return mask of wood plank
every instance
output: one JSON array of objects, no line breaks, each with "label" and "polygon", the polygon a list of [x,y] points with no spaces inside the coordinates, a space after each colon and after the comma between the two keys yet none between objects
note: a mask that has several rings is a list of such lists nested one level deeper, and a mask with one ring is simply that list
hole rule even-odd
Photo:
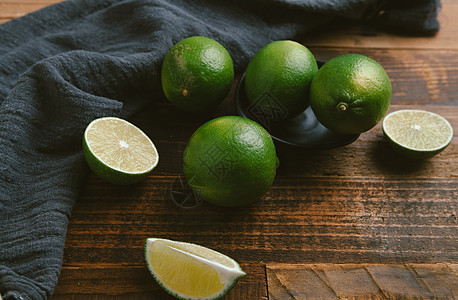
[{"label": "wood plank", "polygon": [[347,53],[358,53],[366,55],[378,61],[386,70],[392,82],[393,95],[392,96],[392,104],[406,104],[413,105],[417,104],[432,105],[458,105],[458,52],[454,50],[424,50],[392,49],[377,49],[357,47],[355,48],[340,48],[310,47],[310,49],[317,59],[328,60],[335,56]]},{"label": "wood plank", "polygon": [[398,49],[441,49],[458,50],[458,41],[456,38],[458,35],[458,23],[454,21],[458,13],[458,2],[454,1],[443,1],[443,7],[439,15],[438,19],[440,23],[440,31],[434,36],[429,37],[409,35],[394,32],[394,30],[385,29],[373,24],[368,24],[364,26],[357,22],[338,20],[317,30],[314,30],[303,39],[306,45],[312,47],[322,47],[375,48]]},{"label": "wood plank", "polygon": [[[364,283],[370,274],[382,282],[389,273],[409,279],[407,270],[428,287],[422,291],[426,295],[441,295],[449,293],[447,286],[456,285],[456,278],[449,276],[448,269],[458,272],[457,264],[433,264],[437,262],[456,262],[458,237],[457,212],[458,158],[458,109],[458,65],[456,41],[457,25],[453,22],[457,7],[457,1],[444,1],[440,33],[432,38],[398,36],[371,28],[356,29],[352,23],[322,32],[327,38],[317,37],[303,41],[319,59],[327,59],[343,53],[354,52],[365,54],[378,60],[386,69],[393,83],[393,98],[391,111],[403,108],[420,108],[440,113],[450,120],[456,134],[451,145],[442,153],[428,161],[408,161],[394,154],[383,138],[380,125],[363,135],[354,143],[342,148],[323,151],[301,151],[278,147],[281,164],[275,184],[263,199],[252,206],[236,210],[220,209],[205,203],[194,210],[184,210],[175,206],[169,198],[170,185],[182,172],[182,153],[191,134],[203,122],[217,115],[234,114],[233,101],[235,83],[230,95],[212,116],[191,116],[177,111],[159,95],[150,108],[132,120],[156,141],[162,161],[153,174],[144,182],[131,187],[113,187],[90,174],[75,207],[69,226],[62,271],[53,299],[168,299],[166,295],[148,274],[143,261],[143,241],[146,237],[157,236],[198,243],[222,252],[239,261],[248,274],[225,299],[267,299],[276,283],[270,281],[268,293],[265,265],[325,263],[408,263],[384,270],[376,268],[370,272],[355,265],[340,266],[340,270]],[[48,0],[28,1],[0,0],[0,23],[58,1]],[[310,285],[317,288],[324,282],[329,285],[329,278],[335,278],[335,269],[320,269],[315,277],[310,277]],[[378,289],[381,298],[403,292],[403,286],[390,285],[391,289]],[[376,292],[374,285],[366,289],[359,286],[355,289],[359,294]],[[342,294],[351,292],[342,280],[336,287]],[[331,299],[336,292],[329,288],[326,295]],[[304,282],[295,282],[299,288]]]},{"label": "wood plank", "polygon": [[[84,299],[133,299],[137,300],[148,299],[176,299],[168,295],[155,281],[149,273],[145,264],[136,265],[122,264],[90,264],[69,266],[67,265],[63,267],[59,279],[59,283],[54,291],[53,300],[81,299],[84,294]],[[238,282],[236,286],[222,299],[226,300],[255,299],[260,299],[267,298],[267,290],[265,278],[265,266],[260,264],[248,265],[241,264],[241,268],[247,272],[247,276]]]},{"label": "wood plank", "polygon": [[[432,178],[453,179],[458,177],[458,171],[456,165],[450,166],[450,161],[458,160],[458,139],[452,139],[451,145],[433,159],[422,161],[409,161],[395,154],[384,139],[380,123],[370,131],[361,135],[357,141],[350,145],[341,148],[322,151],[306,151],[302,149],[295,149],[277,144],[281,165],[278,171],[279,175],[291,177],[346,176],[378,178],[409,178],[413,180],[420,178]],[[199,117],[185,114],[173,109],[166,103],[158,103],[137,116],[132,120],[137,124],[154,140],[158,147],[161,160],[155,171],[156,175],[176,176],[182,174],[182,154],[187,141],[197,127],[204,122],[218,115],[233,114],[233,102],[229,101],[220,110],[213,115]],[[392,104],[389,111],[393,111],[408,108],[419,108],[429,110],[440,114],[448,119],[454,129],[455,137],[458,132],[458,108],[454,106],[436,106],[400,105]],[[400,97],[399,102],[407,101]]]},{"label": "wood plank", "polygon": [[267,264],[266,268],[269,291],[269,299],[274,300],[350,299],[456,299],[458,295],[458,274],[451,270],[458,264],[441,263],[437,264],[325,264],[305,264],[301,265],[287,264]]},{"label": "wood plank", "polygon": [[60,2],[63,0],[17,0],[19,1],[13,0],[2,0],[0,3],[0,24],[8,21],[14,18],[17,18],[29,13],[40,9],[58,2]]},{"label": "wood plank", "polygon": [[[174,125],[173,114],[164,113],[163,108],[145,112],[136,123],[153,138],[163,158],[154,173],[143,182],[131,187],[118,187],[105,183],[90,173],[73,213],[67,236],[63,268],[55,295],[65,297],[75,292],[90,295],[93,290],[99,295],[129,295],[149,297],[158,291],[143,265],[143,242],[146,237],[156,236],[197,243],[229,255],[248,268],[249,276],[237,285],[232,295],[233,299],[261,299],[265,290],[265,277],[262,267],[263,263],[395,263],[402,262],[417,263],[454,262],[458,256],[456,245],[458,228],[456,220],[457,203],[458,165],[449,163],[458,160],[457,139],[441,154],[425,162],[410,162],[393,154],[384,140],[379,126],[363,135],[354,143],[342,148],[325,151],[289,151],[281,153],[281,167],[273,186],[262,200],[249,207],[238,209],[222,209],[205,203],[196,209],[186,210],[178,208],[168,196],[173,179],[181,175],[181,154],[193,129]],[[458,107],[430,106],[430,110],[448,117],[458,133]],[[181,118],[181,121],[196,125],[203,120]],[[87,273],[93,272],[101,280],[93,281]],[[407,107],[394,105],[390,109],[395,110]],[[160,115],[167,116],[168,120],[156,119]],[[425,108],[425,106],[406,106],[412,108]],[[260,297],[247,297],[254,293]]]},{"label": "wood plank", "polygon": [[[143,242],[146,237],[157,236],[201,244],[227,254],[243,264],[258,261],[273,262],[390,262],[405,261],[426,263],[455,260],[458,256],[457,247],[456,202],[451,199],[457,199],[456,180],[419,181],[406,183],[402,180],[369,180],[365,178],[354,178],[346,183],[340,177],[321,178],[303,177],[296,180],[286,177],[280,177],[263,200],[250,207],[233,211],[227,211],[205,204],[191,211],[183,211],[173,205],[167,194],[172,178],[155,178],[154,182],[158,188],[153,192],[139,188],[134,195],[120,194],[120,198],[102,196],[109,188],[100,183],[98,192],[91,190],[91,198],[81,199],[81,204],[74,209],[73,221],[70,225],[66,242],[65,264],[76,265],[83,263],[96,264],[138,264],[143,261]],[[437,186],[443,186],[440,191],[435,190]]]},{"label": "wood plank", "polygon": [[[439,21],[441,25],[440,33],[433,37],[418,37],[401,35],[391,32],[383,31],[383,29],[369,25],[363,26],[359,23],[355,23],[340,20],[332,23],[328,26],[315,30],[302,39],[307,46],[314,47],[346,47],[404,49],[447,49],[458,50],[458,41],[455,36],[458,36],[458,23],[453,21],[458,12],[458,2],[450,0],[443,2],[443,7],[439,15]],[[44,7],[62,1],[60,0],[2,0],[0,3],[0,24]]]}]

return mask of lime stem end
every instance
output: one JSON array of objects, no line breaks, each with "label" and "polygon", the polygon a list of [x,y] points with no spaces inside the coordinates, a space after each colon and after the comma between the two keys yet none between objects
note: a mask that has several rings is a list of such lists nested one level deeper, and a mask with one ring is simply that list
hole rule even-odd
[{"label": "lime stem end", "polygon": [[344,102],[338,102],[340,103],[336,106],[339,111],[343,113],[344,112],[348,109],[348,104]]}]

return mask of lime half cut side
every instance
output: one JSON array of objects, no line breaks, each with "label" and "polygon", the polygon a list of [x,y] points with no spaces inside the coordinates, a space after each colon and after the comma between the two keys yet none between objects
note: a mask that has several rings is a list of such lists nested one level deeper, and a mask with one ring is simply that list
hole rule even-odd
[{"label": "lime half cut side", "polygon": [[451,142],[453,135],[453,130],[451,125],[444,117],[432,112],[420,110],[398,110],[387,115],[384,120],[382,126],[384,134],[390,142],[394,149],[410,158],[417,159],[422,159],[431,157],[437,154],[446,148]]},{"label": "lime half cut side", "polygon": [[157,238],[148,238],[145,242],[145,258],[147,266],[151,274],[161,287],[170,294],[179,299],[217,299],[223,296],[236,284],[238,280],[246,275],[236,261],[225,255],[200,245]]},{"label": "lime half cut side", "polygon": [[158,164],[159,156],[155,146],[146,134],[134,125],[125,120],[114,117],[104,117],[92,121],[87,127],[84,133],[83,144],[83,151],[89,166],[95,174],[107,181],[116,184],[130,184],[138,182],[144,179]]}]

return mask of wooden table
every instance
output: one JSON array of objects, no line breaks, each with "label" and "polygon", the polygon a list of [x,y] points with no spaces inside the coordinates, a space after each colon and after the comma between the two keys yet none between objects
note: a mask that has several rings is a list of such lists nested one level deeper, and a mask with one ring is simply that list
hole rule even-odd
[{"label": "wooden table", "polygon": [[[216,116],[235,113],[233,105],[234,87],[215,115],[197,118],[178,112],[164,101],[159,101],[132,121],[141,128],[153,139],[160,153],[160,162],[154,173],[142,183],[129,187],[114,187],[89,174],[73,212],[69,225],[62,272],[52,299],[169,299],[148,273],[143,258],[143,243],[146,237],[162,237],[201,244],[231,256],[239,262],[248,274],[224,299],[292,299],[349,297],[354,296],[387,298],[401,296],[422,298],[451,296],[458,297],[458,223],[457,219],[458,179],[458,20],[458,1],[444,1],[440,18],[441,32],[433,37],[403,36],[385,32],[373,26],[363,26],[349,22],[335,23],[300,39],[321,60],[349,52],[365,54],[379,61],[392,79],[393,95],[390,111],[406,108],[423,109],[439,113],[451,121],[455,134],[450,146],[438,156],[425,161],[410,161],[397,156],[389,147],[383,137],[380,125],[361,135],[357,141],[345,147],[321,151],[309,151],[278,148],[281,164],[273,186],[259,203],[240,209],[221,209],[205,203],[194,209],[181,209],[172,202],[169,194],[172,183],[182,174],[182,153],[191,134],[202,123]],[[58,1],[54,0],[0,0],[0,23]]]}]

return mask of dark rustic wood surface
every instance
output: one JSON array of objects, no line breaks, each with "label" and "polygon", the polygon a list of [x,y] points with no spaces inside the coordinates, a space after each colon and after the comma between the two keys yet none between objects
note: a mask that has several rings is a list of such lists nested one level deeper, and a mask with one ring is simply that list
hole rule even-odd
[{"label": "dark rustic wood surface", "polygon": [[[197,208],[186,210],[174,205],[169,194],[172,183],[182,175],[182,153],[191,134],[202,123],[216,116],[235,113],[233,105],[234,88],[215,113],[205,116],[191,116],[177,111],[158,94],[150,108],[131,120],[152,138],[160,154],[160,164],[144,182],[128,187],[117,187],[106,183],[89,173],[73,212],[68,230],[63,267],[53,299],[170,299],[152,279],[145,266],[143,256],[143,242],[146,237],[161,237],[196,243],[212,248],[236,259],[248,274],[224,299],[275,299],[276,286],[272,279],[273,271],[292,277],[290,270],[305,272],[311,268],[334,268],[364,270],[371,264],[385,264],[388,271],[398,267],[409,268],[413,264],[430,264],[434,266],[454,266],[455,277],[449,281],[456,285],[458,250],[457,200],[458,196],[458,54],[458,1],[444,1],[441,16],[442,31],[435,37],[416,37],[399,35],[370,26],[363,26],[349,22],[335,23],[299,39],[320,59],[327,59],[343,53],[362,53],[375,59],[383,65],[392,80],[393,92],[391,111],[406,108],[424,109],[439,113],[451,121],[455,134],[450,146],[437,156],[425,161],[408,161],[393,152],[384,139],[380,124],[349,145],[341,148],[317,151],[296,150],[279,145],[277,149],[281,163],[274,184],[262,200],[248,207],[237,209],[223,209],[204,203]],[[49,0],[0,0],[0,23],[58,1]]]}]

